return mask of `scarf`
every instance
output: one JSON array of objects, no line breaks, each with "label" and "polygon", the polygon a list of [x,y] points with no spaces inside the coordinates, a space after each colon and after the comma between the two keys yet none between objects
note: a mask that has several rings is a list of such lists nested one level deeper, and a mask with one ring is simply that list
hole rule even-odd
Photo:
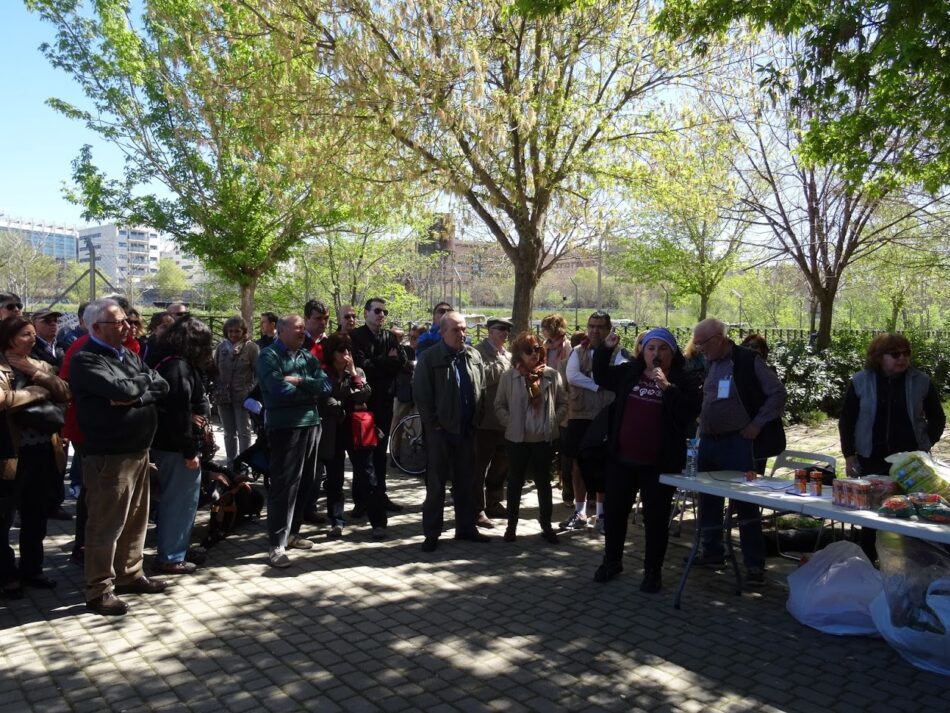
[{"label": "scarf", "polygon": [[536,411],[540,410],[542,403],[540,382],[545,369],[545,363],[540,361],[532,370],[526,367],[523,361],[519,359],[515,369],[524,377],[530,407]]}]

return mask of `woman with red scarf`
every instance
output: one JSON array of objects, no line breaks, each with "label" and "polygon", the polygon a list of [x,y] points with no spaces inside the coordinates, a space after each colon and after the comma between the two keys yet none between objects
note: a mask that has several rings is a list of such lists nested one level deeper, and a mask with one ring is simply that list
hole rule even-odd
[{"label": "woman with red scarf", "polygon": [[559,541],[551,525],[553,505],[549,467],[552,459],[553,442],[559,435],[559,424],[564,418],[567,408],[567,394],[558,371],[546,365],[546,351],[537,336],[530,332],[524,332],[512,342],[512,367],[501,376],[495,401],[495,411],[504,429],[509,462],[508,479],[508,523],[504,538],[507,543],[516,539],[521,497],[526,475],[530,471],[537,489],[539,502],[539,520],[542,530],[542,538],[553,545]]}]

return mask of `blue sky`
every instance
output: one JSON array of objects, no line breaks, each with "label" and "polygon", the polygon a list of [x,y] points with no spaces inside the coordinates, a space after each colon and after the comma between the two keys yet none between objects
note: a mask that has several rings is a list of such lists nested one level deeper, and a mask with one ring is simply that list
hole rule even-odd
[{"label": "blue sky", "polygon": [[4,99],[0,117],[0,212],[4,218],[20,218],[83,225],[80,208],[67,202],[62,194],[62,183],[69,180],[72,162],[84,143],[92,144],[95,163],[110,175],[118,176],[122,166],[120,153],[115,149],[104,145],[80,122],[68,119],[56,113],[43,102],[52,96],[79,103],[83,101],[82,93],[63,72],[54,69],[38,49],[44,41],[52,41],[54,34],[51,27],[26,10],[20,0],[0,0],[0,94]]}]

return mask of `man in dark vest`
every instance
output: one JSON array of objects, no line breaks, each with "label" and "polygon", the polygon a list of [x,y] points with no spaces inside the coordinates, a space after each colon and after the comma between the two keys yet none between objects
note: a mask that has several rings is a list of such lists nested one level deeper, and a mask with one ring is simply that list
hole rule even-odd
[{"label": "man in dark vest", "polygon": [[[727,336],[725,323],[715,319],[705,319],[694,327],[693,344],[706,359],[707,371],[703,389],[703,402],[698,431],[700,438],[698,465],[700,471],[734,470],[754,471],[756,461],[781,453],[785,445],[781,422],[787,393],[776,375],[756,352],[736,345]],[[738,515],[741,545],[748,584],[757,585],[764,582],[765,548],[758,505],[735,500],[733,505]],[[695,563],[715,565],[724,564],[722,523],[724,502],[721,497],[703,495],[700,499],[700,524],[702,528],[703,553]]]}]

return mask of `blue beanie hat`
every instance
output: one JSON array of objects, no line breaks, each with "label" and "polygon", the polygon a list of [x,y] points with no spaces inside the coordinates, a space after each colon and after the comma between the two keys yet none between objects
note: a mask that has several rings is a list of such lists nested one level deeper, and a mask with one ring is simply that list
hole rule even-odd
[{"label": "blue beanie hat", "polygon": [[642,349],[650,340],[658,339],[668,344],[674,353],[679,352],[679,348],[673,334],[666,328],[659,327],[650,330],[643,335],[637,345]]}]

